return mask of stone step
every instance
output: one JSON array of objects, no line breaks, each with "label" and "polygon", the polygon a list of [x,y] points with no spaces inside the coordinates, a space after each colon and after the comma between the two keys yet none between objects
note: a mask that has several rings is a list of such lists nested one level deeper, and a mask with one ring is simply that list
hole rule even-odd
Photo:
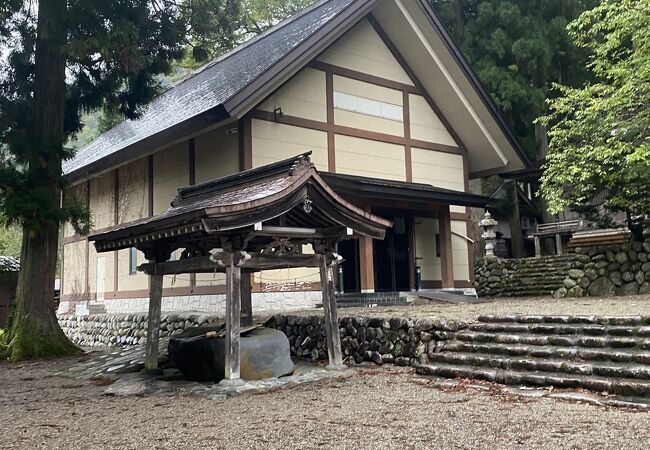
[{"label": "stone step", "polygon": [[565,315],[480,315],[477,321],[487,323],[548,323],[571,324],[585,324],[608,325],[635,326],[646,325],[650,325],[650,316],[618,316],[614,317],[602,316],[593,316],[577,315],[573,316]]},{"label": "stone step", "polygon": [[515,358],[504,356],[473,353],[444,352],[431,355],[430,360],[440,363],[478,367],[487,367],[507,370],[555,372],[580,375],[593,375],[614,378],[624,378],[650,380],[650,365],[644,365],[629,363],[615,363],[572,361],[568,361],[560,359],[526,358]]},{"label": "stone step", "polygon": [[633,336],[650,338],[650,326],[624,326],[612,325],[578,324],[538,323],[499,323],[482,322],[469,325],[468,330],[475,332],[486,333],[525,334],[529,333],[538,334],[573,335],[581,334],[591,336],[605,336],[603,335],[616,336],[633,337]]},{"label": "stone step", "polygon": [[563,283],[541,283],[537,282],[528,284],[523,282],[516,283],[512,283],[505,289],[512,292],[537,291],[553,291],[563,287]]},{"label": "stone step", "polygon": [[532,297],[549,296],[553,294],[556,289],[528,289],[524,290],[502,291],[499,294],[500,297]]},{"label": "stone step", "polygon": [[439,364],[422,364],[416,367],[416,372],[421,375],[438,376],[452,378],[467,378],[487,381],[510,385],[554,386],[561,388],[582,388],[621,395],[642,396],[650,396],[650,381],[612,378],[589,375],[562,374],[554,372],[538,371],[517,371],[486,368],[475,368],[450,364]]},{"label": "stone step", "polygon": [[626,349],[575,347],[552,345],[528,345],[490,342],[486,343],[467,342],[456,340],[452,340],[443,343],[439,351],[448,352],[477,353],[484,354],[556,359],[573,360],[579,359],[593,361],[606,361],[641,364],[650,364],[650,351],[646,349]]},{"label": "stone step", "polygon": [[511,280],[514,281],[523,280],[546,279],[555,279],[557,280],[566,278],[567,275],[566,272],[542,272],[532,271],[530,272],[518,272],[516,277]]},{"label": "stone step", "polygon": [[591,348],[636,348],[646,350],[650,350],[650,339],[633,336],[583,336],[579,335],[569,336],[565,335],[533,333],[522,334],[484,333],[480,332],[465,331],[456,333],[456,339],[460,341],[471,342],[490,342],[516,344],[542,346],[561,346]]},{"label": "stone step", "polygon": [[518,275],[525,274],[529,275],[541,274],[548,275],[546,274],[558,275],[556,276],[562,275],[566,276],[569,269],[566,267],[550,267],[541,266],[537,267],[523,267],[516,271]]}]

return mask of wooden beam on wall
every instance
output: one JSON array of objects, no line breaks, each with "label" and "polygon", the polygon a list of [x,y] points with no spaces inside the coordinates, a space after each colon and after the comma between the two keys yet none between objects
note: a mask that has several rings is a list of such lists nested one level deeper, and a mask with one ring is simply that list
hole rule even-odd
[{"label": "wooden beam on wall", "polygon": [[241,171],[253,168],[252,153],[252,129],[251,116],[247,115],[239,120],[239,168]]},{"label": "wooden beam on wall", "polygon": [[333,74],[331,70],[326,70],[325,74],[326,78],[326,118],[328,126],[327,129],[328,163],[328,171],[332,172],[336,172],[335,132],[333,128],[334,124],[334,105]]},{"label": "wooden beam on wall", "polygon": [[148,156],[148,180],[147,178],[148,184],[148,215],[153,217],[154,213],[154,191],[153,193],[154,187],[154,154]]},{"label": "wooden beam on wall", "polygon": [[[196,184],[196,163],[195,142],[195,138],[191,138],[188,142],[188,155],[189,175],[189,179],[188,181],[190,186]],[[190,287],[191,292],[196,284],[196,274],[191,272],[189,281]]]},{"label": "wooden beam on wall", "polygon": [[404,135],[405,143],[404,147],[405,151],[405,158],[406,182],[412,182],[412,153],[410,143],[411,136],[410,129],[410,112],[409,95],[407,91],[403,91],[403,115]]},{"label": "wooden beam on wall", "polygon": [[[119,168],[116,168],[114,172],[114,225],[119,225],[119,217],[120,191],[119,187],[120,181],[119,172]],[[114,259],[114,282],[113,291],[116,292],[118,291],[119,281],[119,268],[118,251],[113,251]]]},{"label": "wooden beam on wall", "polygon": [[[90,284],[89,279],[90,263],[89,259],[90,253],[90,243],[87,237],[85,239],[86,244],[85,247],[85,255],[86,259],[85,270],[85,294],[89,300],[90,297]],[[90,211],[90,180],[86,180],[86,208]]]},{"label": "wooden beam on wall", "polygon": [[452,239],[451,226],[451,222],[449,208],[448,206],[442,210],[439,216],[440,255],[441,263],[441,268],[442,288],[454,288],[453,257]]}]

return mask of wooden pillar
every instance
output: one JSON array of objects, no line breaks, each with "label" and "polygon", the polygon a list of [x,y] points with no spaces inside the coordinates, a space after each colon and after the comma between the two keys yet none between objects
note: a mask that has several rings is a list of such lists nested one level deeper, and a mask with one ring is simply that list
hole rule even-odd
[{"label": "wooden pillar", "polygon": [[557,256],[562,256],[563,252],[563,247],[561,235],[559,233],[555,235],[556,248],[556,252]]},{"label": "wooden pillar", "polygon": [[242,325],[246,326],[250,326],[253,322],[252,299],[251,281],[253,274],[249,272],[243,272],[241,280],[241,303],[242,321]]},{"label": "wooden pillar", "polygon": [[[156,273],[156,266],[154,265],[153,273],[149,277],[149,298],[148,327],[146,343],[145,369],[150,370],[156,370],[158,367],[159,345],[159,337],[161,314],[162,288],[163,284],[163,275]],[[156,264],[153,261],[149,262]]]},{"label": "wooden pillar", "polygon": [[444,206],[439,216],[439,233],[441,266],[442,288],[454,288],[453,260],[452,238],[451,229],[451,223],[449,206]]},{"label": "wooden pillar", "polygon": [[226,324],[225,357],[225,369],[224,378],[227,380],[235,380],[240,378],[240,333],[241,299],[241,268],[234,264],[234,258],[232,258],[230,264],[226,269]]},{"label": "wooden pillar", "polygon": [[409,267],[409,287],[410,291],[417,291],[416,270],[417,263],[416,258],[415,230],[415,217],[407,218],[408,247]]},{"label": "wooden pillar", "polygon": [[342,366],[342,357],[341,344],[338,323],[338,318],[335,294],[334,283],[333,267],[328,264],[327,257],[323,254],[320,272],[322,291],[322,300],[324,311],[329,363],[329,368],[338,368]]},{"label": "wooden pillar", "polygon": [[541,246],[540,237],[539,235],[535,235],[534,238],[535,256],[536,258],[540,258],[541,256]]},{"label": "wooden pillar", "polygon": [[373,242],[372,238],[365,236],[359,238],[359,258],[360,280],[361,293],[373,293],[375,290],[374,269]]}]

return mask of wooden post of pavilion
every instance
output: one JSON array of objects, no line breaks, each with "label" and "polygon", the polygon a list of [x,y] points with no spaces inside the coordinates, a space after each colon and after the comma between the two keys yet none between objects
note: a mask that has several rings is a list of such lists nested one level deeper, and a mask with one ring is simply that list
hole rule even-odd
[{"label": "wooden post of pavilion", "polygon": [[145,360],[145,370],[158,371],[159,342],[159,338],[161,314],[162,288],[163,284],[163,275],[156,271],[157,266],[155,261],[151,261],[153,269],[149,277],[149,300],[148,323]]},{"label": "wooden post of pavilion", "polygon": [[334,369],[339,369],[343,367],[341,345],[338,322],[337,308],[335,295],[333,265],[329,263],[327,255],[322,255],[322,263],[320,269],[320,274],[322,293],[322,300],[324,311],[325,324],[329,363],[327,368]]},{"label": "wooden post of pavilion", "polygon": [[226,270],[226,319],[225,354],[225,367],[224,380],[234,381],[240,379],[240,331],[241,309],[241,291],[242,287],[241,278],[241,268],[235,260],[235,255],[231,254],[230,260]]}]

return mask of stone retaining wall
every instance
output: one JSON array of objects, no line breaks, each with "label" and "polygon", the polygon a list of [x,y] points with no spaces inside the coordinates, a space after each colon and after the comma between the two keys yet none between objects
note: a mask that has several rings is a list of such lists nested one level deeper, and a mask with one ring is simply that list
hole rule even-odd
[{"label": "stone retaining wall", "polygon": [[[339,330],[345,363],[369,361],[379,364],[390,363],[405,366],[428,362],[430,357],[443,342],[455,338],[455,332],[468,327],[467,323],[435,318],[424,318],[416,320],[395,317],[389,319],[377,317],[342,317],[339,321]],[[140,314],[121,315],[59,316],[59,322],[64,332],[75,344],[83,346],[121,346],[142,345],[146,342],[147,316]],[[276,315],[267,321],[266,326],[279,329],[287,335],[293,356],[324,361],[328,359],[323,315],[304,316],[286,315]],[[187,328],[211,323],[220,319],[215,316],[192,313],[164,314],[161,319],[161,337],[177,335]]]},{"label": "stone retaining wall", "polygon": [[[390,363],[402,366],[414,365],[429,362],[429,355],[433,354],[443,341],[454,339],[456,331],[468,327],[466,323],[434,318],[424,318],[416,320],[395,317],[390,319],[378,317],[341,317],[339,324],[344,363],[370,361],[379,364]],[[276,315],[265,324],[283,331],[288,337],[293,355],[314,360],[328,360],[323,316],[306,316]]]},{"label": "stone retaining wall", "polygon": [[[142,344],[146,343],[147,323],[147,314],[105,314],[101,315],[77,316],[73,315],[58,315],[58,322],[67,337],[74,343],[81,346],[126,346]],[[161,337],[173,336],[179,334],[186,328],[208,324],[218,320],[217,316],[193,313],[179,313],[177,314],[162,314],[161,319]]]},{"label": "stone retaining wall", "polygon": [[507,259],[494,257],[479,259],[475,266],[475,285],[478,295],[482,297],[548,296],[563,297],[604,296],[650,294],[650,239],[643,242],[634,241],[625,244],[576,248],[574,253],[558,257],[551,256],[540,258]]},{"label": "stone retaining wall", "polygon": [[633,242],[620,245],[586,247],[575,249],[576,258],[581,265],[569,270],[563,286],[557,291],[556,296],[561,297],[601,296],[650,294],[650,239],[643,242]]}]

